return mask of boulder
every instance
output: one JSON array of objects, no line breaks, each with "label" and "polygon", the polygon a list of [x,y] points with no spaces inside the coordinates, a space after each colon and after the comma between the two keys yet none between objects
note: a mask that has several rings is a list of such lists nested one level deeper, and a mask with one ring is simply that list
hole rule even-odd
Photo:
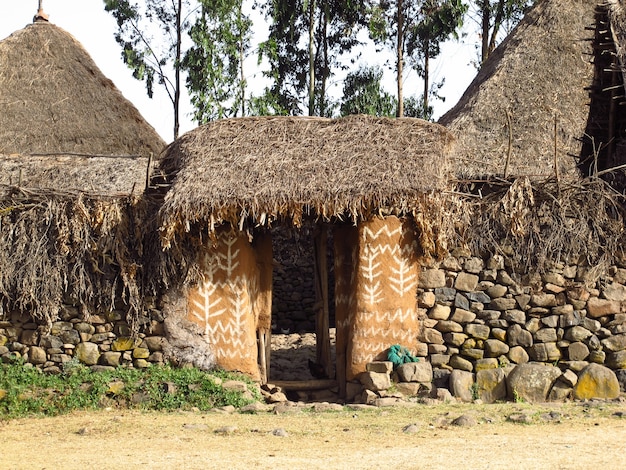
[{"label": "boulder", "polygon": [[512,362],[516,364],[521,364],[529,362],[529,356],[525,349],[521,346],[513,346],[509,351],[507,355],[508,359]]},{"label": "boulder", "polygon": [[586,344],[579,342],[574,342],[569,345],[567,349],[568,349],[568,357],[570,361],[583,361],[587,359],[589,355],[590,351]]},{"label": "boulder", "polygon": [[359,379],[364,388],[375,392],[389,389],[391,386],[391,382],[389,374],[385,373],[371,372],[365,372],[360,375]]},{"label": "boulder", "polygon": [[508,353],[510,349],[508,345],[500,340],[494,339],[487,339],[484,344],[486,356],[494,358],[504,355]]},{"label": "boulder", "polygon": [[77,359],[81,362],[87,365],[97,365],[100,355],[100,353],[97,344],[89,342],[84,342],[78,344],[75,349],[74,354]]},{"label": "boulder", "polygon": [[574,387],[573,394],[575,399],[590,399],[594,398],[601,399],[613,399],[618,397],[620,393],[620,386],[616,374],[610,369],[600,364],[592,363],[579,373],[578,381]]},{"label": "boulder", "polygon": [[559,368],[537,363],[527,363],[515,366],[507,378],[507,387],[508,397],[513,400],[521,400],[533,403],[539,403],[547,401],[549,393],[557,379],[561,376],[561,372]]},{"label": "boulder", "polygon": [[422,361],[418,362],[414,362],[402,364],[397,367],[398,376],[401,382],[411,382],[430,383],[433,379],[433,372],[431,364],[429,362]]},{"label": "boulder", "polygon": [[489,369],[479,370],[476,374],[476,385],[478,393],[478,397],[485,403],[493,403],[497,401],[505,400],[507,395],[506,378],[504,368],[496,368],[494,369]]},{"label": "boulder", "polygon": [[476,289],[479,279],[477,275],[464,272],[460,272],[456,278],[454,287],[459,291],[470,292],[474,291]]},{"label": "boulder", "polygon": [[449,384],[452,395],[462,401],[467,402],[473,401],[474,397],[472,392],[474,384],[474,376],[471,372],[455,369],[450,375],[450,380]]},{"label": "boulder", "polygon": [[587,310],[588,316],[593,318],[597,318],[612,314],[620,313],[620,302],[612,300],[600,299],[595,297],[591,297],[587,302]]},{"label": "boulder", "polygon": [[419,279],[419,286],[425,289],[438,288],[445,287],[446,283],[445,271],[438,269],[425,269],[420,272]]},{"label": "boulder", "polygon": [[612,352],[626,350],[626,334],[621,334],[617,335],[611,336],[602,340],[601,342],[605,349]]}]

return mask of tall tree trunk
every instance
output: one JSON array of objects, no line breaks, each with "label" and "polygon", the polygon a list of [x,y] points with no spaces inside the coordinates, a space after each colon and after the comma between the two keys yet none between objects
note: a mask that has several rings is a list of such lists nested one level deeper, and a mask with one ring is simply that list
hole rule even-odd
[{"label": "tall tree trunk", "polygon": [[309,116],[313,116],[315,113],[315,48],[314,42],[315,21],[315,14],[316,0],[310,0],[309,3],[309,88],[308,92],[309,96]]},{"label": "tall tree trunk", "polygon": [[181,25],[182,19],[182,0],[178,0],[178,8],[176,14],[176,29],[177,39],[176,46],[175,71],[174,109],[174,139],[178,139],[179,129],[179,117],[180,95],[180,79],[181,57],[182,29]]},{"label": "tall tree trunk", "polygon": [[327,28],[328,30],[328,6],[325,2],[322,13],[323,43],[323,71],[321,79],[320,94],[319,92],[320,100],[320,116],[326,116],[326,89],[329,72],[328,45]]},{"label": "tall tree trunk", "polygon": [[490,2],[489,0],[484,0],[482,4],[482,22],[481,61],[481,65],[486,60],[489,54],[490,22],[491,15]]},{"label": "tall tree trunk", "polygon": [[243,2],[239,2],[238,9],[239,35],[239,60],[240,82],[241,115],[243,118],[246,114],[245,93],[246,86],[244,71],[244,53],[243,36],[243,32],[241,27],[242,23],[242,14]]},{"label": "tall tree trunk", "polygon": [[397,0],[397,67],[396,65],[397,71],[397,104],[396,117],[401,117],[404,115],[403,96],[403,85],[402,81],[403,67],[403,55],[404,17],[402,9],[402,0]]},{"label": "tall tree trunk", "polygon": [[423,117],[426,118],[429,104],[429,58],[430,60],[429,51],[429,40],[426,40],[424,51],[424,74],[423,78],[424,82],[423,101]]}]

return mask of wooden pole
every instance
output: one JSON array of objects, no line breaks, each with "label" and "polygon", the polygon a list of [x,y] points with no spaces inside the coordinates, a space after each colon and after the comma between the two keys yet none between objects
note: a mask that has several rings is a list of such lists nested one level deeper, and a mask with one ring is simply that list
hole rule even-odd
[{"label": "wooden pole", "polygon": [[320,224],[315,232],[314,239],[315,267],[315,280],[316,302],[318,308],[316,312],[316,359],[317,363],[323,366],[327,377],[331,378],[333,374],[331,359],[329,324],[328,278],[327,257],[327,247],[328,239],[326,225]]}]

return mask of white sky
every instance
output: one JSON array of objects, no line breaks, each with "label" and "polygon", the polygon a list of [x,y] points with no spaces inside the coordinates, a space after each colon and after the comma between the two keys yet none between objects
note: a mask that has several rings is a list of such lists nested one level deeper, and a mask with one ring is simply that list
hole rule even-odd
[{"label": "white sky", "polygon": [[[155,85],[155,94],[153,99],[148,98],[145,89],[145,84],[134,79],[130,71],[122,61],[120,48],[113,38],[117,27],[112,16],[104,10],[103,0],[44,0],[43,5],[45,12],[49,14],[51,22],[69,32],[81,43],[102,71],[139,110],[144,117],[167,142],[172,141],[173,130],[172,106],[158,85]],[[435,119],[456,103],[477,72],[469,63],[475,56],[475,48],[467,40],[463,43],[451,42],[446,44],[439,60],[431,65],[433,80],[439,81],[445,75],[445,84],[440,93],[447,98],[444,104],[434,100]],[[0,40],[31,23],[38,6],[38,0],[0,0]],[[405,77],[405,97],[420,93],[423,86],[415,72],[410,72]],[[191,110],[189,101],[185,96],[181,109],[181,134],[196,127],[189,117]],[[391,71],[384,84],[388,92],[395,94],[395,88]],[[368,65],[373,65],[377,57],[374,52],[367,57]]]}]

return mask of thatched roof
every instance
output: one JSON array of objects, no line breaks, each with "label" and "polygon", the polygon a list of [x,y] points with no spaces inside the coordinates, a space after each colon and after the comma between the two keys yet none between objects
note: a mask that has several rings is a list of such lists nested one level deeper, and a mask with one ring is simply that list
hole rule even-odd
[{"label": "thatched roof", "polygon": [[[8,156],[0,155],[0,185],[17,186],[28,188],[45,188],[63,191],[80,191],[103,195],[141,194],[145,188],[150,157],[127,156],[85,156],[77,155],[50,155],[44,156],[14,155]],[[0,196],[2,191],[0,187]]]},{"label": "thatched roof", "polygon": [[[156,132],[142,117],[137,110],[102,73],[80,44],[68,33],[46,21],[38,21],[0,41],[0,155],[39,155],[32,160],[24,159],[22,180],[55,187],[58,181],[71,185],[65,178],[85,178],[92,181],[75,180],[79,188],[95,186],[110,180],[106,162],[88,162],[86,157],[77,158],[75,154],[114,156],[138,156],[144,159],[140,164],[131,164],[123,171],[135,172],[139,181],[144,182],[148,155],[152,153],[157,158],[165,144]],[[59,168],[57,172],[61,179],[57,181],[48,180],[62,160],[85,170],[67,171]],[[119,159],[116,163],[108,161],[119,174],[130,160]],[[36,173],[25,173],[32,163],[41,163],[44,167]],[[19,160],[4,161],[2,170],[15,167]],[[131,185],[126,183],[135,176],[125,175],[122,190],[129,191]],[[8,183],[8,179],[17,180],[19,175],[3,176],[2,183]],[[65,155],[67,159],[55,158]]]},{"label": "thatched roof", "polygon": [[[555,147],[555,116],[557,124],[556,138],[558,166],[561,178],[577,178],[575,157],[579,156],[589,110],[589,95],[585,88],[593,83],[593,73],[591,40],[593,33],[585,28],[594,26],[594,10],[598,0],[540,0],[488,59],[457,105],[438,121],[454,132],[458,139],[454,160],[457,174],[461,177],[510,176],[529,176],[533,178],[542,178],[554,175]],[[510,153],[507,171],[507,157]]]},{"label": "thatched roof", "polygon": [[296,226],[306,213],[325,220],[335,217],[355,220],[381,208],[396,212],[410,212],[416,208],[420,197],[429,192],[446,188],[448,177],[448,154],[454,138],[443,126],[416,119],[391,119],[366,116],[351,116],[338,119],[310,117],[260,117],[231,119],[210,123],[186,134],[170,145],[162,161],[162,170],[172,183],[160,212],[163,227],[170,235],[196,222],[207,221],[210,231],[217,224],[226,221],[238,226],[243,220],[262,225],[279,218],[290,219]]}]

